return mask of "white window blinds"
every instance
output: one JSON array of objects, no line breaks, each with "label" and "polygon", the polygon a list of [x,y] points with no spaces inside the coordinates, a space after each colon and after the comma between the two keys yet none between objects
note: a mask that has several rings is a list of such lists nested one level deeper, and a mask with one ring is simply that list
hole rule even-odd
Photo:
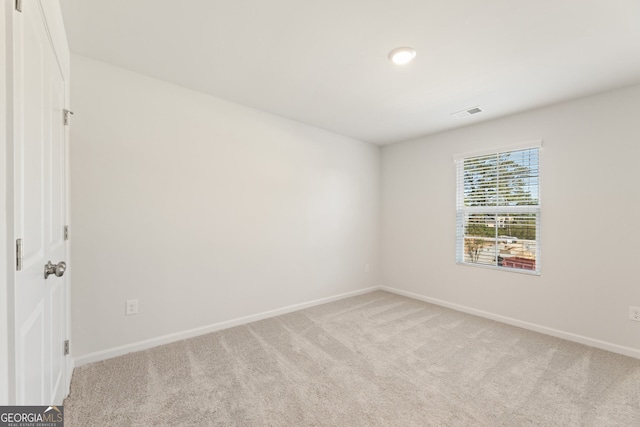
[{"label": "white window blinds", "polygon": [[540,241],[539,237],[540,221],[540,143],[528,148],[522,148],[466,157],[457,158],[457,227],[456,258],[458,263],[472,265],[485,266],[522,272],[540,273]]}]

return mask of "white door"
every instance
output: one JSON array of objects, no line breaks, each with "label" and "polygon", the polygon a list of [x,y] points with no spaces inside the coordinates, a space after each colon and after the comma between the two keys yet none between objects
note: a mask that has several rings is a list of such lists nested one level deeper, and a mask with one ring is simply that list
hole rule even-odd
[{"label": "white door", "polygon": [[66,259],[66,245],[64,233],[66,200],[65,169],[65,133],[63,119],[65,100],[65,82],[48,31],[40,0],[22,1],[22,12],[14,29],[14,182],[15,236],[22,239],[22,264],[15,275],[15,339],[16,405],[38,405],[61,404],[65,393],[65,367],[64,344],[66,332],[66,293],[65,276],[58,277],[54,274],[45,279],[45,264],[50,261],[55,264]]}]

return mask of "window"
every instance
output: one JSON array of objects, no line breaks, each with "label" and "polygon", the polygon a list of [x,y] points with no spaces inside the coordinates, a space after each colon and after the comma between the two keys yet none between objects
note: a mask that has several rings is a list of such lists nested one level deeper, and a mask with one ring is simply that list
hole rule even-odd
[{"label": "window", "polygon": [[457,226],[456,259],[459,264],[483,266],[507,270],[540,274],[540,203],[539,164],[541,143],[540,142],[492,153],[456,157],[457,175]]}]

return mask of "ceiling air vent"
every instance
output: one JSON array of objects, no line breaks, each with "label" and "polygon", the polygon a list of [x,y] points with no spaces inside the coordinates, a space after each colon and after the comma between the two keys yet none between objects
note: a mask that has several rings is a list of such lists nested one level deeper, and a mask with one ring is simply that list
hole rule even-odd
[{"label": "ceiling air vent", "polygon": [[476,106],[454,113],[451,115],[459,119],[466,118],[479,113],[483,112],[483,110],[478,106]]}]

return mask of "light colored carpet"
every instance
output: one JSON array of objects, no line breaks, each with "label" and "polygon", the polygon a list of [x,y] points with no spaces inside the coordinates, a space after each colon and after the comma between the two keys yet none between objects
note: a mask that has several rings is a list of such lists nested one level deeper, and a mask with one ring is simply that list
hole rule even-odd
[{"label": "light colored carpet", "polygon": [[378,291],[81,367],[74,372],[70,397],[64,402],[66,427],[81,426],[350,426],[640,426],[640,361],[384,292]]}]

